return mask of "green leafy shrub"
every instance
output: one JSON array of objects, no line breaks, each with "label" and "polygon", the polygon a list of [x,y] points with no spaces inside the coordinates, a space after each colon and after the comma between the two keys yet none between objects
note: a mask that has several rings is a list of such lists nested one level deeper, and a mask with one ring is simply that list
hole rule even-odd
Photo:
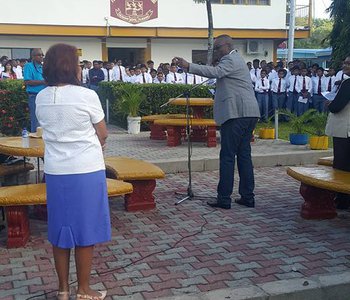
[{"label": "green leafy shrub", "polygon": [[22,80],[4,80],[0,82],[0,130],[2,134],[11,136],[15,136],[20,135],[21,131],[23,127],[29,127],[29,115],[28,100],[24,85]]},{"label": "green leafy shrub", "polygon": [[303,114],[299,116],[287,110],[282,110],[279,114],[286,115],[289,119],[289,125],[292,131],[292,133],[297,134],[304,134],[309,133],[309,128],[308,124],[311,122],[316,111],[315,109],[309,109]]},{"label": "green leafy shrub", "polygon": [[313,130],[313,134],[317,135],[318,136],[325,136],[325,129],[327,122],[328,115],[326,113],[322,113],[318,112],[316,114],[315,112],[311,119],[311,123]]}]

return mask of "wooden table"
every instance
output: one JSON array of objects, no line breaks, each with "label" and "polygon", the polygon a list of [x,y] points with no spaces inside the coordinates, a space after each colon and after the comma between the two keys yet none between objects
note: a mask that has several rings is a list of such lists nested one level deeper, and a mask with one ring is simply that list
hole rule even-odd
[{"label": "wooden table", "polygon": [[2,137],[0,140],[0,153],[8,155],[28,157],[37,157],[37,182],[41,181],[40,180],[40,169],[39,158],[44,157],[44,153],[45,149],[44,144],[42,138],[28,138],[28,142],[29,143],[25,144],[22,137]]},{"label": "wooden table", "polygon": [[[204,117],[205,112],[205,108],[213,106],[214,102],[215,101],[211,98],[189,98],[189,105],[192,110],[193,118],[196,119],[203,119]],[[206,128],[204,127],[197,127],[192,130],[192,134],[191,137],[192,141],[197,142],[206,142],[207,138]],[[169,98],[170,105],[185,106],[187,105],[187,99],[185,98],[179,98],[174,100],[170,99]]]}]

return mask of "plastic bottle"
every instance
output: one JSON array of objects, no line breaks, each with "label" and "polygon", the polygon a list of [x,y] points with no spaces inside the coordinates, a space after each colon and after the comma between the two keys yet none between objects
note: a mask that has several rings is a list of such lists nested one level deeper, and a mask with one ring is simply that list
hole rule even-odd
[{"label": "plastic bottle", "polygon": [[30,147],[29,146],[29,133],[26,128],[23,128],[22,133],[22,146],[26,148]]}]

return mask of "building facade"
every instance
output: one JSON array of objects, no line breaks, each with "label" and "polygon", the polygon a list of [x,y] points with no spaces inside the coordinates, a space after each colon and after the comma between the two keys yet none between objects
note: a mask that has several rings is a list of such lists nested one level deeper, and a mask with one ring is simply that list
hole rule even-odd
[{"label": "building facade", "polygon": [[[11,13],[2,14],[0,21],[0,56],[6,55],[12,58],[27,58],[32,48],[42,48],[44,52],[52,45],[59,42],[73,44],[79,49],[80,59],[94,60],[92,59],[107,60],[122,59],[130,64],[141,62],[151,59],[155,61],[156,65],[162,62],[168,62],[175,56],[181,56],[194,61],[205,60],[205,54],[207,47],[207,14],[206,5],[196,3],[192,0],[90,0],[35,0],[31,1],[13,0],[2,3],[2,11]],[[214,27],[214,36],[226,33],[235,39],[237,48],[246,60],[257,58],[269,61],[277,59],[277,45],[287,39],[288,32],[286,23],[287,7],[287,0],[212,0]],[[296,31],[296,38],[307,38],[310,33],[307,27]]]}]

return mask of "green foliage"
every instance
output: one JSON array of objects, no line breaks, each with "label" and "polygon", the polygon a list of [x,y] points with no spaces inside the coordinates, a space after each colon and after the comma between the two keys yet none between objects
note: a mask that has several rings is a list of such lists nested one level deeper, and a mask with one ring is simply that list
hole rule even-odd
[{"label": "green foliage", "polygon": [[325,129],[327,122],[328,115],[325,113],[320,113],[318,112],[313,114],[311,120],[311,124],[313,129],[313,133],[318,136],[324,136],[325,134]]},{"label": "green foliage", "polygon": [[[184,113],[185,108],[180,106],[170,105],[161,108],[160,106],[165,103],[171,98],[173,98],[189,90],[190,85],[174,84],[133,84],[114,82],[100,82],[99,94],[102,104],[105,108],[106,100],[108,98],[111,107],[110,118],[111,123],[126,127],[126,116],[120,109],[120,103],[123,94],[123,90],[126,85],[144,95],[144,100],[140,103],[139,113],[141,116],[155,114],[178,113]],[[199,86],[191,92],[191,97],[212,97],[208,87],[204,86]],[[207,108],[206,113],[207,117],[212,116],[212,108]]]},{"label": "green foliage", "polygon": [[141,90],[137,89],[136,90],[132,84],[126,84],[122,86],[121,87],[121,97],[119,102],[117,103],[119,107],[120,112],[128,116],[135,117],[139,116],[139,109],[142,102],[144,101],[145,97]]},{"label": "green foliage", "polygon": [[315,114],[316,110],[314,109],[310,109],[300,116],[298,116],[294,113],[291,112],[287,110],[282,110],[279,114],[286,115],[289,119],[289,127],[291,128],[292,132],[292,133],[299,134],[308,133],[308,128],[307,124],[312,121],[313,115]]},{"label": "green foliage", "polygon": [[333,0],[331,5],[328,10],[334,23],[334,25],[330,35],[330,43],[333,49],[333,67],[340,68],[344,59],[349,56],[350,42],[350,0]]},{"label": "green foliage", "polygon": [[[297,40],[295,42],[295,48],[309,49],[313,49],[326,48],[330,46],[329,36],[332,30],[333,26],[333,21],[328,19],[314,19],[311,28],[311,34],[310,38]],[[303,22],[305,18],[296,19],[296,24]]]},{"label": "green foliage", "polygon": [[15,136],[20,134],[23,127],[29,127],[29,118],[28,99],[26,91],[22,80],[4,80],[0,82],[0,130],[2,134]]}]

